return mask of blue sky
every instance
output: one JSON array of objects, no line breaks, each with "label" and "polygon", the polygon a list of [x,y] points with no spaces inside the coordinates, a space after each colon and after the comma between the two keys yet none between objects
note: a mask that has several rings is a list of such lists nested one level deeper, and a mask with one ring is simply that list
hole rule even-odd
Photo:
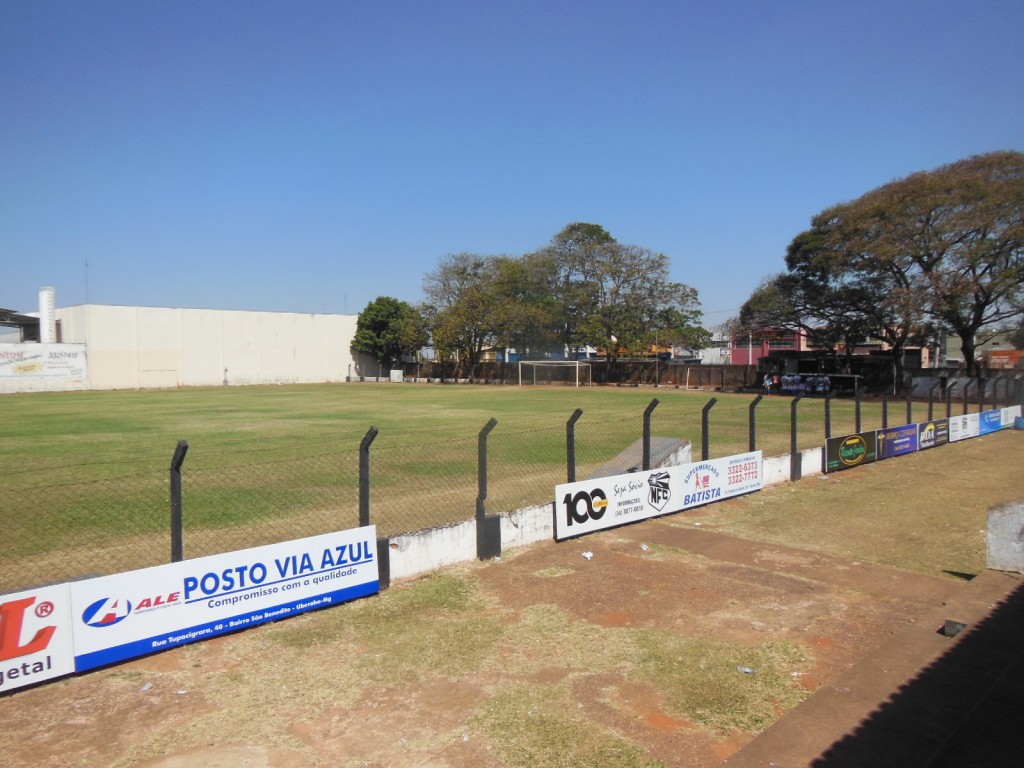
[{"label": "blue sky", "polygon": [[40,286],[55,286],[58,306],[92,303],[354,314],[379,295],[420,302],[423,278],[449,253],[521,254],[543,247],[566,223],[600,223],[619,240],[667,254],[673,278],[699,289],[709,328],[731,317],[761,279],[783,269],[786,246],[820,210],[907,174],[987,151],[1024,148],[1024,3],[938,0],[624,2],[376,0],[144,2],[0,0],[0,307],[33,312]]}]

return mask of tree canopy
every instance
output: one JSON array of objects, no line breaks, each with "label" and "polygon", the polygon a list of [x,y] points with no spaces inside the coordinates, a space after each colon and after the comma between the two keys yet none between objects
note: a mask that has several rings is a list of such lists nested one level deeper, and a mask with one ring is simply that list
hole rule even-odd
[{"label": "tree canopy", "polygon": [[874,336],[888,342],[895,358],[908,340],[947,331],[959,336],[968,372],[974,374],[978,336],[998,330],[1022,315],[1021,303],[1024,286],[1024,153],[997,152],[976,156],[888,183],[853,201],[831,207],[814,216],[811,229],[796,236],[786,254],[787,271],[773,279],[774,315],[763,313],[766,297],[763,285],[744,306],[740,320],[748,329],[775,317],[807,331],[815,342],[827,347],[849,346],[856,337]]},{"label": "tree canopy", "polygon": [[423,280],[427,300],[424,308],[437,350],[446,357],[457,356],[475,364],[486,347],[514,348],[522,354],[534,356],[550,352],[575,351],[590,346],[601,349],[613,363],[623,349],[634,354],[653,342],[687,344],[696,349],[706,344],[710,334],[701,326],[700,304],[695,288],[668,280],[669,258],[644,248],[619,243],[602,227],[595,224],[573,223],[554,236],[549,246],[522,256],[484,256],[466,253],[449,255]]},{"label": "tree canopy", "polygon": [[385,296],[372,300],[358,317],[357,328],[352,345],[353,350],[373,356],[381,365],[390,367],[404,356],[414,354],[429,341],[421,313],[406,302]]}]

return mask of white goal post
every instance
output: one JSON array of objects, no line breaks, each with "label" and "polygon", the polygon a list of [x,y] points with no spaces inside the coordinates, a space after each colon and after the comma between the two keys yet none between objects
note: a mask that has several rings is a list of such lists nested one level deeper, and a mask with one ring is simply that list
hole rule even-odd
[{"label": "white goal post", "polygon": [[[579,386],[592,386],[591,363],[585,360],[567,360],[563,361],[545,360],[523,360],[518,363],[518,380],[519,386],[527,385],[564,384]],[[524,380],[524,365],[526,369],[526,377]]]}]

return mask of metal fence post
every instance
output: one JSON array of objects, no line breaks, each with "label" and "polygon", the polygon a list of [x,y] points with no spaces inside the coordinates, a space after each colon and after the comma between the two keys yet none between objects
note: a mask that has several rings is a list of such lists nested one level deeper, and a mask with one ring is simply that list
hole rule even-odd
[{"label": "metal fence post", "polygon": [[712,397],[702,410],[702,461],[708,461],[710,458],[710,440],[709,415],[710,411],[717,402],[717,398]]},{"label": "metal fence post", "polygon": [[488,465],[487,452],[487,438],[489,434],[498,424],[497,420],[492,417],[482,429],[479,434],[478,441],[478,495],[476,501],[476,507],[477,555],[480,560],[492,559],[501,555],[501,539],[500,516],[487,516],[486,511]]},{"label": "metal fence post", "polygon": [[364,527],[370,525],[370,446],[378,434],[378,429],[372,425],[361,441],[359,459],[359,526]]},{"label": "metal fence post", "polygon": [[659,403],[658,399],[654,397],[645,410],[643,416],[643,448],[642,469],[646,471],[651,469],[651,415]]},{"label": "metal fence post", "polygon": [[936,389],[941,386],[942,382],[941,380],[935,383],[930,389],[929,394],[928,421],[932,421],[934,417],[933,415],[934,397]]},{"label": "metal fence post", "polygon": [[913,423],[912,404],[913,384],[908,389],[906,399],[906,419],[905,423],[909,425]]},{"label": "metal fence post", "polygon": [[952,394],[957,382],[951,380],[946,389],[946,418],[951,418],[952,410]]},{"label": "metal fence post", "polygon": [[[379,433],[378,427],[371,426],[361,441],[359,459],[359,522],[360,528],[371,525],[370,502],[370,489],[371,485],[370,470],[370,446]],[[376,540],[376,546],[378,566],[378,579],[380,589],[387,589],[390,585],[390,538],[378,536]]]},{"label": "metal fence post", "polygon": [[888,410],[889,400],[888,393],[886,392],[882,394],[882,428],[884,429],[888,427]]},{"label": "metal fence post", "polygon": [[979,375],[978,381],[979,399],[979,413],[985,412],[985,399],[987,380]]},{"label": "metal fence post", "polygon": [[859,381],[855,379],[855,433],[862,433],[862,399]]},{"label": "metal fence post", "polygon": [[171,515],[171,562],[179,562],[184,559],[183,550],[183,517],[182,494],[182,480],[181,469],[190,445],[184,440],[179,440],[172,458],[170,469]]},{"label": "metal fence post", "polygon": [[965,379],[963,389],[963,409],[962,414],[966,416],[969,412],[969,407],[968,392],[970,387],[971,381],[970,379]]},{"label": "metal fence post", "polygon": [[577,408],[567,422],[566,427],[567,451],[567,482],[572,483],[576,481],[576,467],[575,424],[583,414],[583,410]]},{"label": "metal fence post", "polygon": [[753,453],[756,449],[757,436],[756,419],[756,408],[765,397],[762,395],[758,395],[751,403],[749,407],[749,416],[748,420],[749,426],[749,431],[748,450]]},{"label": "metal fence post", "polygon": [[798,441],[798,404],[803,398],[803,396],[798,396],[791,402],[791,426],[790,477],[791,481],[796,481],[801,479],[802,475],[802,465]]},{"label": "metal fence post", "polygon": [[825,394],[824,410],[825,416],[825,436],[826,440],[832,437],[831,401],[832,397],[831,390]]}]

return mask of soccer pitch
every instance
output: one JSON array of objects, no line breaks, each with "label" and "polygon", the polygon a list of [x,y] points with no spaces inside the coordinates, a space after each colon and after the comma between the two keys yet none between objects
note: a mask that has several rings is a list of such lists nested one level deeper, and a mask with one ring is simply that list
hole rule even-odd
[{"label": "soccer pitch", "polygon": [[[371,426],[380,430],[370,446],[371,520],[384,536],[471,519],[478,494],[478,435],[492,417],[498,423],[488,436],[488,513],[495,514],[551,501],[555,485],[566,480],[566,424],[577,408],[584,412],[575,425],[577,476],[583,478],[643,436],[643,412],[658,400],[651,414],[652,435],[691,440],[695,459],[700,457],[702,410],[715,398],[709,413],[711,456],[716,457],[748,450],[748,415],[753,396],[669,389],[363,384],[4,395],[0,402],[0,513],[8,531],[0,550],[0,589],[167,562],[169,549],[169,465],[179,439],[190,443],[183,469],[186,558],[357,526],[359,447]],[[790,398],[766,398],[757,406],[758,448],[773,456],[790,452]],[[823,401],[810,399],[798,403],[800,449],[823,444]],[[833,401],[833,434],[854,431],[853,403]],[[865,408],[865,429],[878,426],[877,405]]]}]

